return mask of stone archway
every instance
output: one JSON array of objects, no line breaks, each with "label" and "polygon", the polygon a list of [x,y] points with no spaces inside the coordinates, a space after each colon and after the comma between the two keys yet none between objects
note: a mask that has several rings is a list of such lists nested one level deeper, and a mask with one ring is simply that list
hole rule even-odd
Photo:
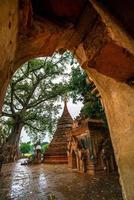
[{"label": "stone archway", "polygon": [[[134,5],[131,1],[131,5],[119,0],[117,3],[118,6],[122,5],[120,14],[116,8],[116,3],[113,5],[111,0],[108,6],[104,0],[102,5],[98,4],[96,0],[86,1],[78,0],[67,5],[68,1],[64,0],[61,3],[57,0],[53,4],[51,0],[46,1],[47,5],[41,0],[42,10],[38,9],[38,4],[36,0],[13,0],[11,1],[5,0],[0,3],[0,22],[1,26],[0,35],[1,40],[0,43],[0,59],[1,63],[0,68],[0,105],[2,108],[3,99],[5,95],[8,83],[16,69],[23,63],[33,57],[53,55],[51,54],[56,51],[68,49],[75,53],[76,56],[82,66],[95,83],[102,97],[107,117],[114,149],[124,195],[124,199],[129,200],[134,200],[134,174],[133,170],[134,160],[134,144],[133,146],[134,136],[133,132],[134,128],[134,90],[133,86],[134,68],[134,48],[133,31],[129,22],[134,16],[132,12],[127,12],[128,16],[125,19],[123,14],[125,10],[133,8]],[[110,14],[111,10],[116,11],[113,15]]]}]

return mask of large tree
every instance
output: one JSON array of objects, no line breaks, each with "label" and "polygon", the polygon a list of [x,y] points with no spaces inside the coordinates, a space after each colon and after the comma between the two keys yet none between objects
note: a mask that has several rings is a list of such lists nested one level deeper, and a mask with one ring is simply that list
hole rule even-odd
[{"label": "large tree", "polygon": [[80,68],[79,64],[76,64],[78,65],[72,67],[69,84],[68,85],[70,93],[70,95],[72,98],[74,102],[81,101],[83,102],[83,106],[81,110],[81,115],[84,115],[84,117],[89,118],[99,119],[103,119],[105,122],[106,127],[107,125],[107,124],[104,110],[98,97],[97,98],[95,94],[92,94],[92,91],[95,86],[93,82],[91,84],[88,80],[88,78],[85,72]]},{"label": "large tree", "polygon": [[59,109],[59,105],[55,103],[56,99],[60,96],[66,92],[66,88],[61,77],[67,76],[64,72],[65,68],[65,62],[68,62],[68,54],[63,54],[62,56],[55,54],[50,58],[50,57],[43,59],[35,59],[31,60],[23,65],[15,74],[12,79],[9,85],[5,99],[3,108],[2,113],[1,123],[5,125],[5,128],[7,136],[7,145],[10,146],[9,151],[8,161],[13,161],[16,156],[21,133],[22,129],[28,132],[33,139],[41,139],[41,136],[45,137],[45,132],[52,133],[56,123],[57,118],[56,117],[58,113]]}]

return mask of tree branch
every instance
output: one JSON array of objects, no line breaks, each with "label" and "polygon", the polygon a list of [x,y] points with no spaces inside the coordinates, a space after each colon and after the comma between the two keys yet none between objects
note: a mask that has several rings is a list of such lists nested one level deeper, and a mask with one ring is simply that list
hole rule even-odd
[{"label": "tree branch", "polygon": [[12,117],[12,114],[11,113],[7,113],[2,111],[1,115],[3,116]]},{"label": "tree branch", "polygon": [[36,127],[35,127],[32,125],[28,123],[24,123],[24,125],[26,125],[30,127],[35,130],[40,131],[38,132],[43,132],[44,130],[45,129],[40,129]]},{"label": "tree branch", "polygon": [[24,102],[19,98],[15,92],[14,90],[14,95],[18,102],[23,106],[24,104]]},{"label": "tree branch", "polygon": [[37,79],[36,83],[33,85],[33,89],[32,90],[28,96],[26,102],[25,102],[23,107],[25,108],[22,110],[29,108],[28,104],[36,89],[38,85],[46,76],[46,75],[43,76]]}]

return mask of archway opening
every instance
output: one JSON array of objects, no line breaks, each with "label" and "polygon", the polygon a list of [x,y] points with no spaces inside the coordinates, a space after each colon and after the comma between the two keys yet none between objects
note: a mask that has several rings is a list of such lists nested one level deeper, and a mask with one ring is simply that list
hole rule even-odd
[{"label": "archway opening", "polygon": [[[50,0],[37,2],[37,0],[22,0],[18,1],[15,0],[11,1],[3,1],[0,6],[1,29],[0,33],[1,39],[0,45],[3,50],[0,55],[1,60],[0,99],[1,106],[8,82],[14,72],[15,68],[30,58],[42,55],[51,55],[55,49],[64,48],[74,50],[80,53],[81,64],[86,67],[88,71],[94,80],[101,93],[104,102],[115,152],[121,176],[121,181],[126,199],[133,199],[134,195],[133,168],[134,158],[133,154],[134,150],[133,142],[134,138],[133,132],[134,126],[133,105],[134,93],[133,89],[134,65],[134,61],[133,57],[134,53],[133,34],[133,4],[131,0],[129,4],[125,1],[120,1],[116,2],[110,1],[107,4],[106,1],[87,1],[77,0],[76,2],[72,2],[65,0],[58,0],[54,1]],[[127,17],[123,13],[127,13]]]},{"label": "archway opening", "polygon": [[[75,153],[73,150],[72,157],[72,164],[73,168],[75,168],[76,170],[77,166],[77,162],[76,155],[73,154]],[[82,147],[80,148],[85,148],[83,149],[89,148],[88,143],[88,142],[86,139],[84,143],[82,143]],[[94,89],[96,92],[95,84],[94,86],[93,81],[89,80],[91,81],[91,85],[92,85],[91,87],[94,93]],[[84,169],[84,172],[87,172],[88,171],[87,162],[88,161],[86,161],[86,165]],[[92,117],[96,118],[96,114],[95,111],[91,111],[94,113],[92,113]],[[17,101],[18,101],[23,100],[23,95],[22,95],[20,100],[18,98],[17,96],[17,100],[18,99]],[[56,150],[54,151],[57,151],[57,146],[56,146],[57,144],[55,143],[54,147]],[[21,109],[17,104],[16,106],[19,111]],[[38,74],[34,74],[35,77],[38,78]],[[52,104],[51,104],[49,108],[50,109],[49,112],[51,112],[51,111],[50,107],[52,108]],[[77,82],[78,80],[78,79],[74,81],[76,81],[75,84],[80,84]],[[74,62],[74,58],[72,58],[71,63]],[[85,80],[83,81],[88,83],[86,84],[89,84],[87,80]],[[80,120],[78,120],[80,124],[79,125],[81,124],[81,120]],[[35,127],[36,129],[37,132],[38,127]],[[26,99],[26,95],[24,94],[25,99]],[[31,101],[30,104],[32,103],[33,105],[33,101]],[[86,120],[84,118],[82,120]],[[31,125],[35,125],[34,123]],[[14,142],[14,138],[13,136],[13,140]],[[85,161],[83,161],[84,165],[85,163],[84,164]],[[25,72],[24,75],[26,76]],[[30,81],[29,79],[28,84]],[[34,71],[36,69],[35,67]],[[10,85],[13,86],[13,85],[14,84]],[[39,92],[35,93],[38,94],[38,93]],[[57,156],[56,154],[57,158],[59,155]],[[94,97],[95,99],[95,94]],[[33,109],[32,106],[31,108]],[[24,117],[24,112],[23,115]],[[84,117],[86,116],[82,116]],[[81,159],[83,159],[82,157]],[[93,159],[92,157],[91,159]],[[40,74],[39,75],[40,77]],[[34,83],[33,84],[34,86]],[[42,106],[43,108],[43,105]],[[47,111],[48,113],[48,110]],[[43,111],[42,112],[43,114]],[[18,118],[18,115],[17,116]],[[27,116],[28,118],[28,115]],[[83,135],[83,132],[82,133]]]}]

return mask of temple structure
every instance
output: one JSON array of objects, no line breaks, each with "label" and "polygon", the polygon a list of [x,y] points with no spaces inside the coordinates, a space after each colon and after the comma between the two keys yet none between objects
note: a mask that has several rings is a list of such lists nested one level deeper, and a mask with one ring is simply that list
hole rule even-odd
[{"label": "temple structure", "polygon": [[73,124],[72,130],[66,132],[68,139],[67,151],[68,159],[68,164],[70,169],[76,169],[80,172],[89,173],[87,174],[93,175],[97,173],[107,172],[109,173],[110,172],[117,171],[113,148],[111,142],[108,130],[104,127],[104,123],[102,120],[90,119],[83,120],[80,118],[76,119]]},{"label": "temple structure", "polygon": [[116,1],[110,0],[78,0],[74,1],[64,0],[18,0],[4,0],[0,2],[0,49],[3,49],[0,53],[0,109],[2,109],[4,99],[9,82],[16,71],[22,64],[35,57],[45,57],[50,56],[56,51],[62,52],[69,50],[74,53],[80,64],[87,74],[93,81],[100,93],[104,106],[114,149],[120,176],[120,182],[122,187],[123,195],[125,200],[134,200],[134,125],[134,11],[134,0],[120,0]]},{"label": "temple structure", "polygon": [[63,164],[68,162],[67,155],[67,137],[65,133],[67,131],[71,130],[72,128],[73,120],[68,110],[67,106],[67,102],[65,101],[64,109],[61,117],[58,122],[57,127],[57,128],[54,135],[52,140],[47,151],[45,152],[44,157],[44,163],[52,163],[59,164],[63,163]]}]

